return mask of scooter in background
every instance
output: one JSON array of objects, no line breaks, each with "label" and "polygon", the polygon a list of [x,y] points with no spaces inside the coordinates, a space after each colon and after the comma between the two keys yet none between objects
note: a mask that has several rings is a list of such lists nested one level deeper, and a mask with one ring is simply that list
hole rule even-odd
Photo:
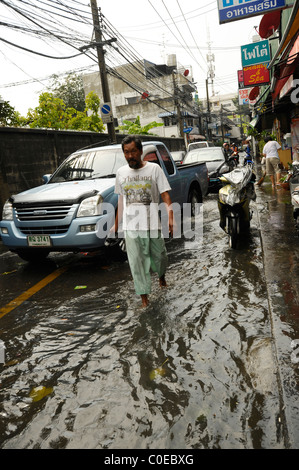
[{"label": "scooter in background", "polygon": [[219,178],[223,185],[218,194],[218,207],[220,215],[220,226],[229,236],[229,246],[234,249],[237,247],[238,238],[242,232],[248,232],[250,228],[250,221],[252,217],[252,213],[250,209],[250,200],[255,200],[256,196],[254,188],[254,184],[255,176],[253,172],[253,165],[252,161],[248,161],[243,167],[237,168],[230,172],[223,175]]}]

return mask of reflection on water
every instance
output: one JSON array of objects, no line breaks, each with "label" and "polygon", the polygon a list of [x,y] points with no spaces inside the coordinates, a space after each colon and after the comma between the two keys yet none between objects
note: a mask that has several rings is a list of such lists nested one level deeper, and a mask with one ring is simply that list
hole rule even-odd
[{"label": "reflection on water", "polygon": [[[105,282],[95,290],[75,296],[66,302],[58,298],[48,305],[32,304],[29,312],[23,307],[25,318],[19,321],[18,336],[9,338],[12,345],[18,345],[18,361],[1,369],[1,447],[6,448],[99,448],[119,449],[276,448],[284,447],[278,416],[280,412],[275,365],[273,361],[271,332],[262,266],[261,251],[258,232],[253,222],[251,237],[239,251],[230,251],[225,235],[219,226],[215,202],[212,198],[205,219],[204,243],[200,251],[184,250],[184,241],[174,240],[168,244],[170,264],[167,277],[169,288],[162,292],[154,283],[150,306],[144,310],[139,308],[126,265],[109,270]],[[30,391],[37,386],[51,387],[53,392],[34,403],[30,398]]]}]

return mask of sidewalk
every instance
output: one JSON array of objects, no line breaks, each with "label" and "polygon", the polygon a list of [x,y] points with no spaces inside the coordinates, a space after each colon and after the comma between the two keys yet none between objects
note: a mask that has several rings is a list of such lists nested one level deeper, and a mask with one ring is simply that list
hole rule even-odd
[{"label": "sidewalk", "polygon": [[266,180],[261,187],[256,186],[256,207],[258,214],[264,258],[265,280],[266,278],[268,302],[271,318],[275,352],[277,357],[278,377],[281,388],[281,408],[285,414],[281,419],[285,419],[285,423],[288,430],[289,448],[299,449],[299,317],[299,232],[296,231],[291,202],[290,191],[282,189],[273,190],[271,183]]}]

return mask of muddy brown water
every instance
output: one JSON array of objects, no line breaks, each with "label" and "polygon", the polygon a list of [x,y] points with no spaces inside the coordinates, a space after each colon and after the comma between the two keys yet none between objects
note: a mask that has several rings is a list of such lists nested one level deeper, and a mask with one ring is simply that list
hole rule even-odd
[{"label": "muddy brown water", "polygon": [[[277,368],[266,289],[261,243],[255,204],[251,232],[238,250],[230,250],[226,236],[219,226],[216,198],[211,194],[204,203],[204,235],[202,245],[193,248],[182,240],[172,240],[167,245],[169,255],[168,288],[162,292],[153,276],[153,289],[148,309],[139,308],[127,264],[112,263],[105,269],[100,269],[96,262],[79,262],[59,279],[59,291],[51,287],[1,320],[0,337],[5,340],[8,352],[8,365],[0,366],[0,446],[5,449],[31,448],[142,449],[285,448],[285,442]],[[52,391],[38,401],[32,401],[30,394],[33,388],[44,386]],[[69,289],[71,279],[79,285],[87,282],[89,288],[80,292]]]}]

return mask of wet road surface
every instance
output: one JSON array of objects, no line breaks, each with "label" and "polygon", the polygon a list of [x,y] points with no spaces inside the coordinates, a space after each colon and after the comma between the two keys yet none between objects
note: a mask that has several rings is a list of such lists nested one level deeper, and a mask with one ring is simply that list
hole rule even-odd
[{"label": "wet road surface", "polygon": [[[284,234],[293,248],[289,269],[284,274],[284,279],[297,279],[281,287],[280,282],[289,246],[281,246],[282,231],[286,232],[284,225],[290,216],[289,194],[278,204],[269,186],[257,190],[258,198],[252,205],[253,217],[250,236],[241,242],[238,250],[230,250],[225,233],[220,229],[216,197],[209,194],[204,203],[204,234],[202,246],[192,247],[192,242],[174,239],[167,243],[169,257],[168,288],[161,291],[155,278],[149,308],[139,309],[140,300],[135,295],[128,265],[99,256],[52,254],[45,266],[32,267],[14,255],[3,252],[1,256],[1,306],[5,305],[61,266],[66,266],[66,271],[0,319],[0,337],[6,345],[6,364],[0,366],[0,447],[6,449],[40,448],[67,449],[89,448],[104,449],[240,449],[269,448],[278,449],[292,447],[298,438],[295,419],[298,394],[297,365],[290,362],[291,339],[299,338],[297,301],[298,257],[296,233]],[[261,236],[260,223],[265,227]]]}]

